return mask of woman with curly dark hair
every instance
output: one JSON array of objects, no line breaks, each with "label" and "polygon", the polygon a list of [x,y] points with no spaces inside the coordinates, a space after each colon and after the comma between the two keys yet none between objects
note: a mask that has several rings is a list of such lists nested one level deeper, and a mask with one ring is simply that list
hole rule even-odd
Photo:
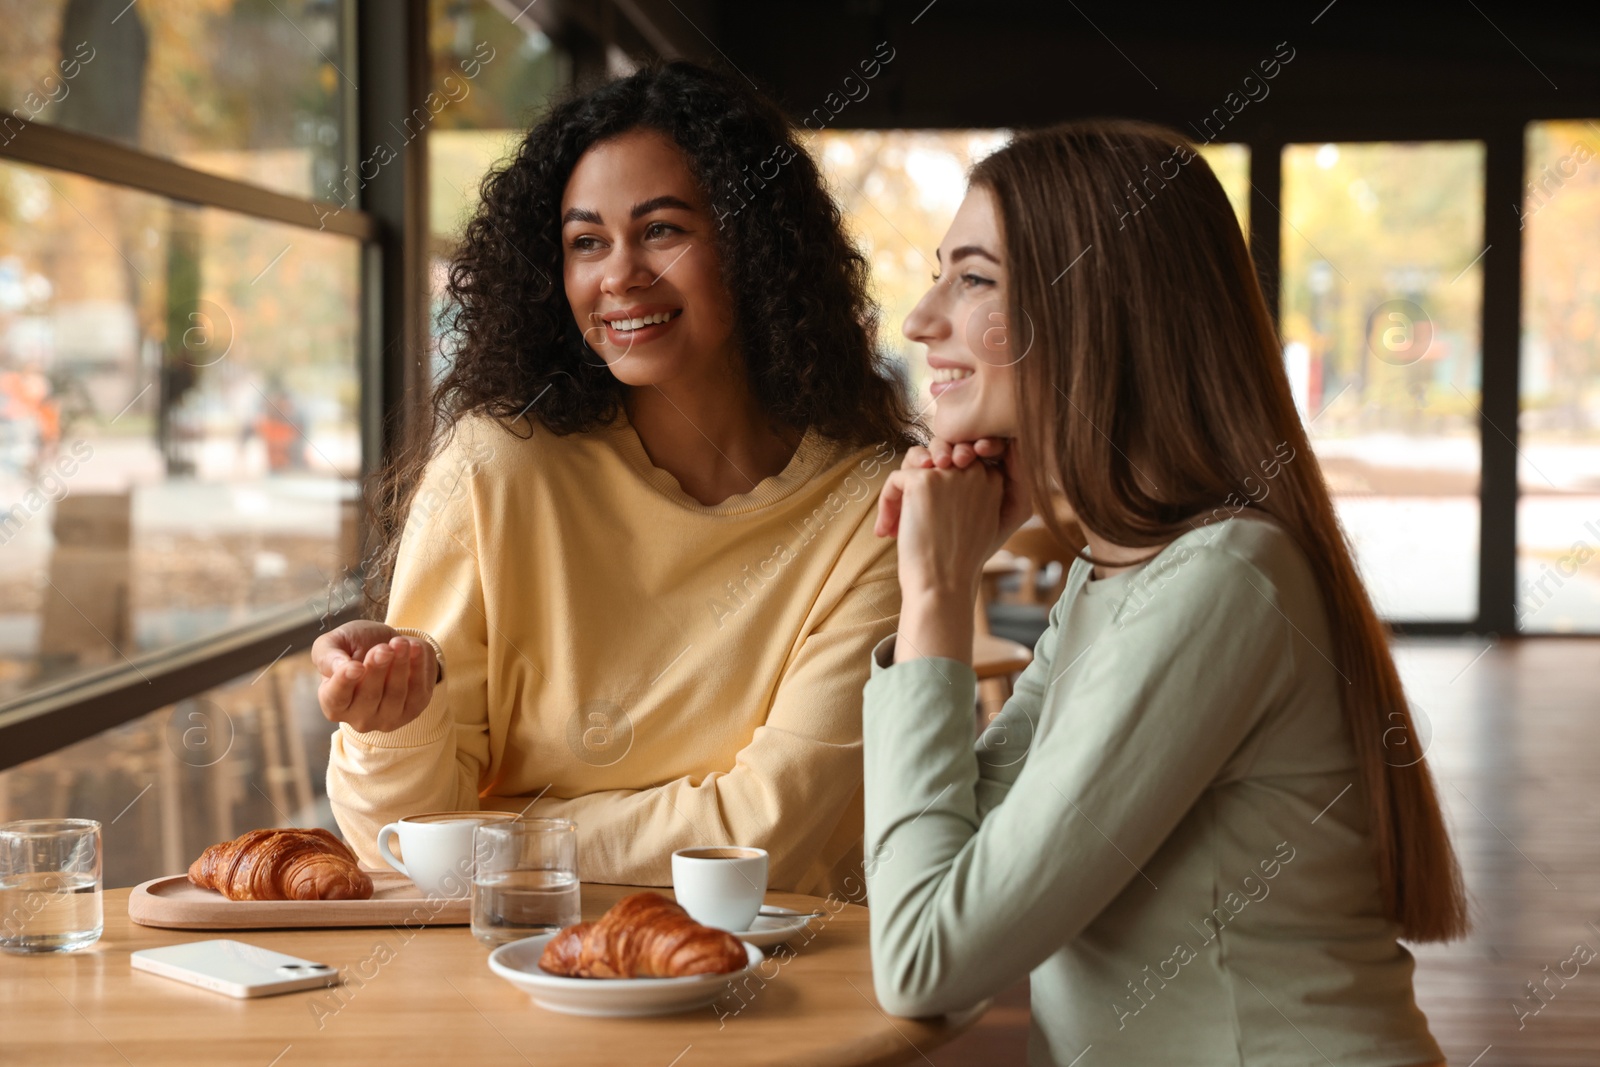
[{"label": "woman with curly dark hair", "polygon": [[557,105],[484,188],[449,277],[454,360],[433,397],[435,424],[427,440],[381,481],[378,513],[385,544],[374,603],[387,623],[352,622],[316,642],[322,710],[335,722],[327,786],[339,824],[362,859],[376,863],[375,832],[389,820],[424,811],[490,808],[572,818],[580,825],[580,868],[586,881],[668,885],[674,848],[727,842],[768,849],[772,887],[823,892],[840,887],[861,854],[860,694],[870,647],[893,630],[899,602],[894,551],[872,535],[873,501],[913,425],[902,390],[875,349],[865,261],[844,236],[840,214],[780,111],[731,78],[679,62],[638,73]]}]

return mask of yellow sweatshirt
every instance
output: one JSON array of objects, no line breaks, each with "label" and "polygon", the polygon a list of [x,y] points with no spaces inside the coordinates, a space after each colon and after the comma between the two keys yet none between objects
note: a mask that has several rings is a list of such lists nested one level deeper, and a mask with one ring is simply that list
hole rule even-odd
[{"label": "yellow sweatshirt", "polygon": [[898,459],[891,445],[855,450],[808,430],[784,471],[715,506],[700,505],[651,462],[625,415],[597,431],[560,437],[524,420],[514,435],[487,417],[465,418],[426,471],[401,538],[387,623],[426,632],[443,652],[444,678],[420,717],[394,732],[361,732],[343,724],[332,736],[327,788],[340,829],[364,862],[381,866],[374,842],[381,825],[411,813],[482,808],[574,819],[579,829],[579,876],[586,881],[669,886],[672,850],[702,844],[740,844],[769,850],[771,888],[821,894],[840,890],[860,863],[863,826],[861,697],[874,644],[896,630],[899,598],[893,542],[872,534],[878,490]]}]

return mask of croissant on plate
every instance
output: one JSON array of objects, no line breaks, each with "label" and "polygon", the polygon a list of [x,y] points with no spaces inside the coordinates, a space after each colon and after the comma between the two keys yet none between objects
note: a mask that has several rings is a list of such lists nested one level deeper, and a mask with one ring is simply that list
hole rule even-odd
[{"label": "croissant on plate", "polygon": [[370,876],[359,868],[357,857],[342,841],[325,829],[273,828],[252,830],[232,840],[209,846],[188,870],[188,880],[198,887],[216,890],[232,901],[369,899],[374,891]]},{"label": "croissant on plate", "polygon": [[745,946],[729,932],[703,925],[693,920],[681,906],[657,892],[640,892],[621,899],[596,921],[580,923],[563,929],[547,945],[538,963],[542,970],[558,976],[585,978],[656,978],[736,972],[749,965]]}]

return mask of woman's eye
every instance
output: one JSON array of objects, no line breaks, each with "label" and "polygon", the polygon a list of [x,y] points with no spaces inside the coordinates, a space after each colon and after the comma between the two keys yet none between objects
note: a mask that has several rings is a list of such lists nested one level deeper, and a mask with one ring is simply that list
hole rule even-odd
[{"label": "woman's eye", "polygon": [[599,243],[597,239],[591,236],[580,236],[573,239],[570,246],[576,251],[585,252],[595,249]]},{"label": "woman's eye", "polygon": [[664,222],[651,223],[646,229],[645,234],[647,239],[655,239],[667,236],[673,233],[682,232],[679,228]]},{"label": "woman's eye", "polygon": [[972,273],[965,273],[960,276],[964,286],[970,289],[994,284],[993,279],[986,278]]}]

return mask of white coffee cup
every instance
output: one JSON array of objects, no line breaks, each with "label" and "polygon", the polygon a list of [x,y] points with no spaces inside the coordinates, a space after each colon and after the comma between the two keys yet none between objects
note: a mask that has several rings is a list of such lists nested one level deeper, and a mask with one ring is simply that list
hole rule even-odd
[{"label": "white coffee cup", "polygon": [[736,846],[705,846],[677,850],[672,855],[673,889],[677,901],[698,923],[736,933],[751,929],[762,905],[767,887],[768,853],[762,849]]},{"label": "white coffee cup", "polygon": [[[376,843],[379,854],[389,865],[407,877],[427,896],[460,899],[468,897],[471,891],[474,857],[473,830],[484,822],[515,819],[514,813],[486,811],[432,812],[410,816],[384,826],[378,833]],[[404,861],[395,857],[391,849],[391,840],[398,836]]]}]

